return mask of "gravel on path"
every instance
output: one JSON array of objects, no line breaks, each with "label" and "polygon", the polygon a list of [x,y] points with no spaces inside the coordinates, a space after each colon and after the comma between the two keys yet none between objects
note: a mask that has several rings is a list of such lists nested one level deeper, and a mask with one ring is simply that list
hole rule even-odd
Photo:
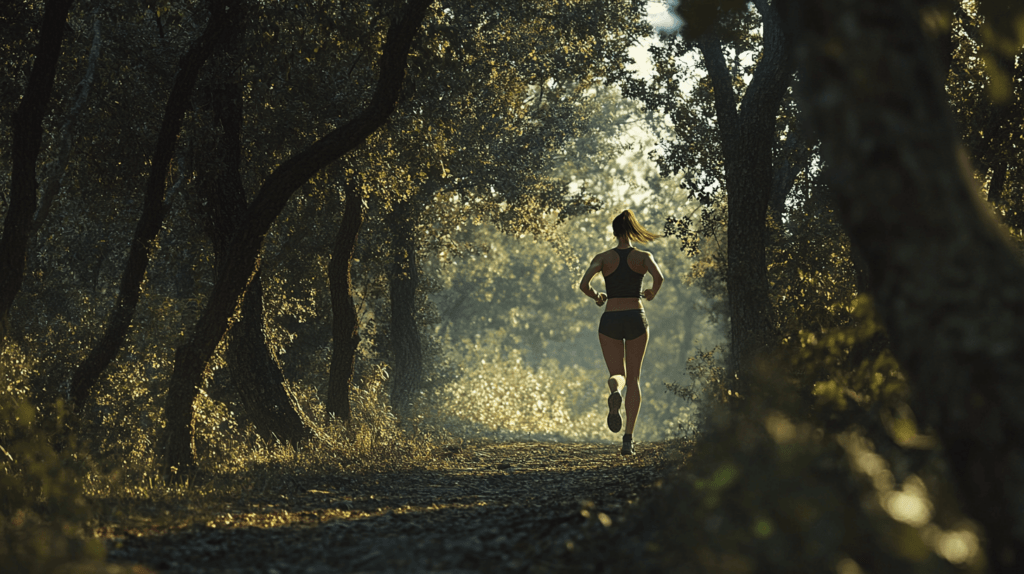
[{"label": "gravel on path", "polygon": [[660,485],[661,469],[673,449],[666,443],[641,444],[635,457],[622,457],[616,444],[517,442],[478,442],[449,448],[437,464],[393,472],[339,475],[315,484],[294,483],[291,488],[248,508],[222,514],[201,524],[178,530],[121,533],[109,538],[109,561],[142,565],[154,571],[197,574],[245,573],[318,574],[361,572],[574,572],[600,571],[600,564],[589,564],[578,548],[589,537],[622,521],[643,493]]}]

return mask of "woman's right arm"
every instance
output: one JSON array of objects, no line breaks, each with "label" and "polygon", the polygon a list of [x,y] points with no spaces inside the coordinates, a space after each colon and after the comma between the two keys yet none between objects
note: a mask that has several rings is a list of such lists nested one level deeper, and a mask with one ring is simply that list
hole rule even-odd
[{"label": "woman's right arm", "polygon": [[644,262],[647,271],[652,275],[653,281],[652,288],[644,291],[643,295],[646,300],[651,301],[654,299],[664,280],[664,276],[661,269],[655,261],[652,254],[647,253]]},{"label": "woman's right arm", "polygon": [[598,306],[602,306],[607,299],[606,293],[599,293],[590,287],[590,283],[594,277],[602,268],[601,256],[599,254],[591,261],[590,265],[585,272],[580,282],[579,289],[586,295],[594,300]]}]

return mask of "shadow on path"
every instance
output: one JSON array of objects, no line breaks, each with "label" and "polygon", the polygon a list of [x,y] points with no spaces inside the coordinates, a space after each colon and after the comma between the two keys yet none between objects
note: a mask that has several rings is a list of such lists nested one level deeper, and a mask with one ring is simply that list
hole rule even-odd
[{"label": "shadow on path", "polygon": [[616,446],[599,444],[521,442],[471,445],[454,454],[449,468],[408,470],[364,475],[341,475],[316,488],[280,495],[280,503],[261,506],[256,512],[228,514],[197,528],[148,536],[122,537],[111,541],[110,561],[139,563],[158,571],[198,573],[246,573],[423,572],[567,571],[572,548],[592,529],[601,529],[619,521],[642,492],[656,483],[667,448],[664,443],[642,445],[637,457],[621,457]]}]

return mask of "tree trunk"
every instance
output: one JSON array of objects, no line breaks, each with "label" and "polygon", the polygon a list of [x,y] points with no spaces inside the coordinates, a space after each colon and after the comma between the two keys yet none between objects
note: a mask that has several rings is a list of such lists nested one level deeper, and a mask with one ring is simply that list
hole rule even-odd
[{"label": "tree trunk", "polygon": [[935,51],[921,30],[916,3],[909,0],[786,0],[783,14],[794,36],[807,109],[822,142],[822,157],[829,166],[848,233],[871,270],[871,289],[888,328],[892,348],[914,387],[914,410],[941,438],[967,512],[986,528],[989,564],[993,572],[1024,572],[1024,379],[1024,269],[989,209],[981,203],[950,112]]},{"label": "tree trunk", "polygon": [[171,474],[187,472],[194,468],[193,403],[206,374],[209,360],[228,328],[228,323],[257,268],[263,238],[294,192],[320,170],[356,147],[383,124],[396,106],[404,78],[409,48],[433,0],[411,0],[402,15],[392,21],[380,60],[380,76],[371,100],[357,116],[284,162],[266,178],[228,245],[228,258],[218,271],[211,295],[190,339],[177,350],[167,398],[166,415],[166,447],[165,470]]},{"label": "tree trunk", "polygon": [[401,418],[409,413],[411,405],[417,391],[421,389],[423,381],[423,353],[419,327],[416,318],[417,301],[416,297],[419,277],[416,249],[409,203],[402,202],[397,204],[391,216],[393,270],[390,281],[389,290],[391,308],[390,337],[392,355],[391,394],[390,398],[393,412]]},{"label": "tree trunk", "polygon": [[177,74],[169,96],[150,165],[150,172],[146,186],[142,213],[136,228],[122,275],[118,296],[103,336],[72,376],[71,396],[74,407],[80,409],[103,372],[114,359],[124,343],[139,300],[152,249],[168,208],[164,200],[166,181],[181,124],[200,70],[219,43],[229,36],[232,28],[239,25],[239,0],[212,0],[210,21],[203,33],[180,60]]},{"label": "tree trunk", "polygon": [[[243,419],[253,423],[258,434],[269,443],[278,440],[294,443],[310,438],[312,433],[303,420],[293,399],[284,387],[284,377],[266,342],[261,279],[258,270],[245,293],[239,321],[231,327],[226,356],[228,378],[242,406]],[[203,170],[197,187],[206,200],[207,228],[214,246],[216,266],[223,266],[229,255],[227,242],[237,231],[238,223],[246,209],[245,191],[241,176],[242,162],[242,128],[243,124],[242,87],[236,81],[210,88],[208,102],[224,132],[213,155],[218,159],[212,168]]]},{"label": "tree trunk", "polygon": [[362,200],[355,182],[347,182],[345,190],[345,209],[336,238],[328,271],[331,295],[332,311],[332,357],[329,376],[328,397],[326,406],[327,412],[350,426],[352,421],[349,398],[354,373],[356,353],[360,339],[358,318],[352,296],[351,261],[357,245],[358,233],[362,224]]},{"label": "tree trunk", "polygon": [[988,188],[987,199],[993,206],[1001,206],[1005,201],[1003,196],[1003,192],[1007,177],[1008,165],[1004,162],[995,164]]},{"label": "tree trunk", "polygon": [[731,339],[730,364],[732,390],[743,394],[751,372],[757,368],[758,360],[772,345],[775,330],[770,300],[765,251],[768,207],[772,192],[773,172],[772,152],[775,141],[776,117],[791,76],[790,58],[775,7],[762,0],[755,3],[762,16],[764,31],[763,55],[739,108],[720,40],[715,36],[704,36],[698,43],[712,83],[719,131],[724,158],[728,211],[726,282],[729,300]]},{"label": "tree trunk", "polygon": [[258,270],[245,294],[240,320],[231,328],[226,357],[230,380],[244,409],[247,419],[254,424],[258,434],[266,441],[279,440],[295,444],[312,437],[312,432],[304,422],[293,400],[284,387],[284,378],[279,367],[266,343],[263,321],[262,287]]},{"label": "tree trunk", "polygon": [[33,64],[24,93],[13,119],[13,131],[11,144],[12,166],[10,185],[10,201],[0,239],[0,350],[8,340],[10,310],[19,291],[23,280],[28,244],[38,200],[38,184],[36,172],[44,128],[42,122],[47,112],[57,70],[68,13],[73,0],[46,0]]}]

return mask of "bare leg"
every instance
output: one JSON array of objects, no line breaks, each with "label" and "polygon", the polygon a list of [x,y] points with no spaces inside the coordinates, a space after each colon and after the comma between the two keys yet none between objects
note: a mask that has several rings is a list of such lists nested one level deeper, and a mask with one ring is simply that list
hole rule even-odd
[{"label": "bare leg", "polygon": [[625,405],[626,417],[625,434],[631,435],[640,409],[641,399],[641,393],[639,385],[639,379],[649,337],[649,331],[634,339],[625,341],[626,389]]},{"label": "bare leg", "polygon": [[608,399],[609,411],[607,421],[609,430],[616,433],[622,429],[622,419],[620,413],[622,398],[620,391],[625,383],[624,368],[624,346],[622,341],[611,338],[599,333],[602,350],[610,375],[608,382],[610,393]]},{"label": "bare leg", "polygon": [[602,351],[609,373],[610,377],[608,381],[610,392],[615,392],[620,390],[626,373],[625,366],[625,348],[621,340],[614,339],[603,334],[599,334],[600,343]]}]

